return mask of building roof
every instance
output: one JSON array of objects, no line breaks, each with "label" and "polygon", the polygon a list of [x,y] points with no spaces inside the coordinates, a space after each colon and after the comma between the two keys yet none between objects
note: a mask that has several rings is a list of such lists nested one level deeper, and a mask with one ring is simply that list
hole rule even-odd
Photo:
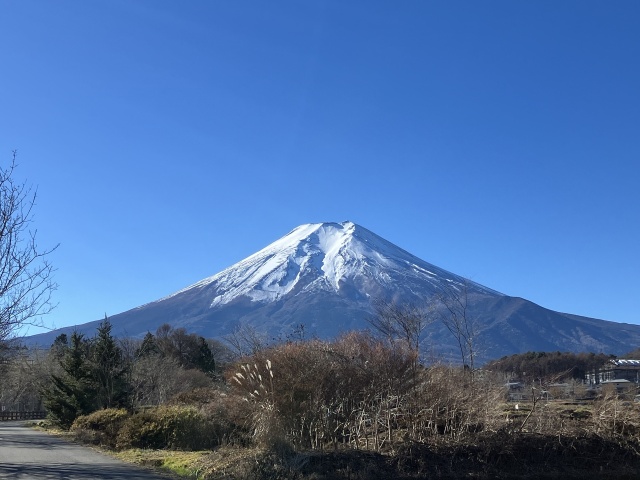
[{"label": "building roof", "polygon": [[635,366],[640,367],[640,360],[634,359],[614,359],[610,362],[617,366]]}]

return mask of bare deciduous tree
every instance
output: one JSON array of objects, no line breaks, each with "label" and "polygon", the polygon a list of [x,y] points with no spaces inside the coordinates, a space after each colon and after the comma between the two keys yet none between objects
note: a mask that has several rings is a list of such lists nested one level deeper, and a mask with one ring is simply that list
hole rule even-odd
[{"label": "bare deciduous tree", "polygon": [[16,152],[14,151],[11,164],[5,169],[0,167],[0,341],[7,339],[21,327],[30,324],[36,324],[41,316],[50,312],[54,306],[51,301],[51,293],[57,287],[52,278],[53,268],[46,258],[57,246],[47,250],[41,250],[36,241],[36,230],[32,229],[33,219],[33,209],[36,199],[36,192],[25,183],[19,183],[14,178]]},{"label": "bare deciduous tree", "polygon": [[12,357],[0,363],[0,410],[17,411],[41,411],[43,407],[40,390],[49,378],[49,367],[53,362],[46,362],[46,353],[35,349],[31,351],[21,349],[13,352]]},{"label": "bare deciduous tree", "polygon": [[378,332],[392,342],[399,340],[405,343],[407,348],[416,353],[419,353],[425,329],[435,321],[433,304],[427,306],[423,308],[416,307],[412,305],[402,305],[382,300],[374,302],[375,315],[367,319],[368,323]]},{"label": "bare deciduous tree", "polygon": [[234,354],[241,356],[253,354],[265,349],[267,345],[267,339],[265,334],[260,332],[252,325],[246,323],[242,323],[230,334],[222,338],[229,344],[229,345]]},{"label": "bare deciduous tree", "polygon": [[450,285],[442,290],[437,297],[443,308],[441,311],[441,320],[444,325],[454,337],[457,343],[459,349],[461,360],[465,368],[469,368],[470,372],[474,372],[475,360],[476,356],[477,326],[475,320],[469,311],[468,298],[468,285],[464,283],[460,285]]},{"label": "bare deciduous tree", "polygon": [[134,398],[134,404],[138,406],[163,404],[178,393],[191,391],[197,388],[211,387],[213,381],[204,373],[195,369],[187,370],[181,367],[175,358],[163,357],[158,354],[152,354],[138,359],[133,366],[131,380]]}]

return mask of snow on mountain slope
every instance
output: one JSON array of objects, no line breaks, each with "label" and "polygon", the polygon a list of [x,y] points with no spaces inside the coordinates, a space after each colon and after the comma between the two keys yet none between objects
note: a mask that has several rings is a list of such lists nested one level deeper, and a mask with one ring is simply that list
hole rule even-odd
[{"label": "snow on mountain slope", "polygon": [[361,296],[369,297],[371,284],[375,284],[381,288],[396,290],[419,283],[419,289],[431,293],[449,285],[458,288],[464,284],[475,292],[498,295],[495,291],[469,281],[421,260],[371,232],[351,222],[307,224],[297,227],[288,234],[263,249],[215,275],[190,286],[172,295],[178,295],[192,289],[215,285],[216,296],[211,299],[211,307],[222,306],[242,296],[259,303],[274,302],[291,293],[299,294],[314,291],[340,293],[342,285],[349,284],[356,289]]}]

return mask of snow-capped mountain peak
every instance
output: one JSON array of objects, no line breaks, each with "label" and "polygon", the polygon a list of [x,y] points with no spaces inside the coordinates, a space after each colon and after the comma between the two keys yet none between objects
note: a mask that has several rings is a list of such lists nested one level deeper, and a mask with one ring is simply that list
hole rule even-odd
[{"label": "snow-capped mountain peak", "polygon": [[[215,295],[211,301],[211,307],[224,305],[242,297],[259,303],[275,302],[287,295],[314,290],[343,294],[344,287],[348,287],[349,295],[366,298],[383,291],[407,289],[423,294],[435,291],[445,282],[451,285],[460,285],[467,281],[460,277],[421,260],[355,223],[347,221],[340,223],[318,223],[301,225],[263,249],[217,274],[181,290],[174,295],[196,288],[208,286],[214,287]],[[472,287],[485,293],[497,293],[473,283]]]}]

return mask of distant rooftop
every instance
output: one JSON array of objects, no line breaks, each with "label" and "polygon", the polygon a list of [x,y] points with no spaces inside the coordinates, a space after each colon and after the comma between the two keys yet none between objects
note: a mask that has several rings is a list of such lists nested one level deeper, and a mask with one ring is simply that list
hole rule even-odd
[{"label": "distant rooftop", "polygon": [[639,366],[640,368],[640,360],[634,359],[614,359],[616,360],[611,360],[612,363],[617,366]]}]

